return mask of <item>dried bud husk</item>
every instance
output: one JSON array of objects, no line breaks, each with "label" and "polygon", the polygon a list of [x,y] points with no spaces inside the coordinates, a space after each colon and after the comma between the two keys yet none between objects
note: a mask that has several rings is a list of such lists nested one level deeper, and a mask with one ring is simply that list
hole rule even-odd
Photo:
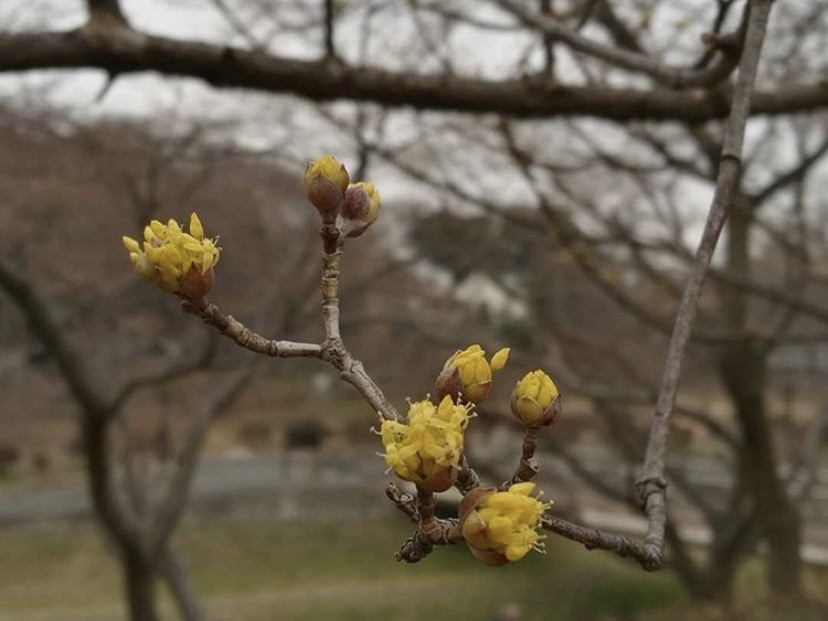
[{"label": "dried bud husk", "polygon": [[181,280],[181,289],[179,293],[182,297],[193,300],[201,299],[207,295],[214,285],[215,279],[214,269],[210,268],[207,272],[203,273],[195,265],[191,265]]},{"label": "dried bud husk", "polygon": [[[438,376],[435,382],[435,391],[438,400],[448,396],[454,400],[463,395],[463,384],[458,367],[444,367]],[[490,390],[491,381],[489,381],[489,388],[481,387],[481,391],[485,391],[486,397]]]},{"label": "dried bud husk", "polygon": [[416,481],[415,485],[420,489],[426,492],[435,493],[444,492],[453,487],[457,480],[459,473],[459,468],[450,466],[426,478]]}]

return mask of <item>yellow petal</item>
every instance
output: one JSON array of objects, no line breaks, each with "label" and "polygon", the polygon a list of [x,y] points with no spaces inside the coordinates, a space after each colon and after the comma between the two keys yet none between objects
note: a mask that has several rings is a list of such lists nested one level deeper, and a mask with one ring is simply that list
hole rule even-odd
[{"label": "yellow petal", "polygon": [[126,250],[131,253],[140,253],[140,248],[139,243],[134,239],[127,236],[123,236],[122,239],[123,244]]},{"label": "yellow petal", "polygon": [[511,485],[508,490],[511,493],[518,494],[524,496],[529,496],[536,486],[534,482],[522,482]]},{"label": "yellow petal", "polygon": [[510,351],[510,348],[502,348],[492,356],[490,364],[492,371],[498,371],[502,369],[505,365],[507,363]]},{"label": "yellow petal", "polygon": [[163,223],[157,220],[152,220],[149,225],[151,231],[156,237],[161,238],[165,237],[166,232],[167,228]]},{"label": "yellow petal", "polygon": [[194,237],[199,240],[203,239],[204,233],[203,227],[201,222],[197,214],[193,212],[190,217],[189,228],[189,233]]}]

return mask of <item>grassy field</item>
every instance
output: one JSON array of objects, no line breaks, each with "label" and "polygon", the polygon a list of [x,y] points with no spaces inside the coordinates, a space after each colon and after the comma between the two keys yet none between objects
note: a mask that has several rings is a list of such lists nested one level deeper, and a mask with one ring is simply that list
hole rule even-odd
[{"label": "grassy field", "polygon": [[[626,618],[638,611],[680,604],[684,600],[679,585],[667,574],[647,574],[606,554],[588,553],[567,543],[555,542],[545,556],[535,555],[513,566],[491,569],[476,562],[463,547],[441,548],[417,566],[400,565],[391,555],[406,535],[405,524],[377,522],[360,525],[351,523],[311,526],[263,521],[246,522],[223,521],[216,523],[187,523],[177,544],[188,559],[207,607],[217,620],[260,621],[280,619],[330,621],[338,620],[391,621],[487,620],[508,605],[519,605],[523,620]],[[122,619],[118,567],[91,524],[53,527],[19,527],[0,530],[0,621],[98,621]]]},{"label": "grassy field", "polygon": [[[811,602],[781,602],[763,597],[760,563],[749,563],[739,580],[739,599],[731,608],[690,605],[674,577],[668,572],[647,574],[634,565],[602,552],[586,552],[578,546],[559,540],[551,541],[546,555],[533,554],[518,564],[493,569],[479,564],[461,546],[439,549],[419,565],[400,565],[391,555],[408,534],[404,523],[397,521],[365,523],[287,524],[264,520],[244,521],[187,522],[176,543],[188,560],[207,610],[216,621],[424,621],[487,621],[508,607],[519,608],[521,621],[630,621],[816,621],[827,618],[828,572],[811,570],[806,576]],[[0,621],[118,621],[122,618],[119,568],[92,524],[0,528]],[[176,619],[168,598],[162,600],[168,619]]]}]

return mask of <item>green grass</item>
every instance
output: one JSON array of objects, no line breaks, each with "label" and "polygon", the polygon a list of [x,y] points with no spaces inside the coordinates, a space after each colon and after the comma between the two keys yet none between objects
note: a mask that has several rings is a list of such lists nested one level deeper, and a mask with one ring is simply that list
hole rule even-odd
[{"label": "green grass", "polygon": [[[640,611],[683,603],[681,588],[669,574],[647,574],[631,564],[599,552],[589,553],[569,543],[556,541],[545,556],[533,555],[514,565],[493,569],[479,564],[461,545],[439,549],[418,565],[398,564],[391,555],[408,534],[403,522],[285,524],[266,521],[186,523],[177,541],[195,576],[196,584],[208,610],[219,620],[262,621],[279,619],[327,621],[487,620],[506,605],[518,604],[524,621],[571,620],[629,616]],[[0,621],[88,621],[122,619],[118,566],[92,525],[48,527],[19,527],[0,530]]]}]

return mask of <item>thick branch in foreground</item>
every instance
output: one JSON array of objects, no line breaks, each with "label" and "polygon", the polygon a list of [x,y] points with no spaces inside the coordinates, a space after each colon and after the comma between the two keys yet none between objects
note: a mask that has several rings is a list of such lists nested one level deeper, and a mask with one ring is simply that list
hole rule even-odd
[{"label": "thick branch in foreground", "polygon": [[[487,80],[461,76],[431,75],[348,66],[338,62],[297,60],[233,47],[150,36],[123,27],[109,29],[105,36],[82,29],[65,32],[43,32],[0,35],[0,71],[8,72],[60,68],[99,68],[118,75],[148,71],[198,78],[218,87],[231,87],[298,95],[314,101],[344,99],[377,103],[384,106],[477,113],[496,113],[516,117],[591,116],[614,120],[651,119],[699,122],[728,116],[731,97],[728,87],[712,90],[687,90],[614,88],[609,86],[569,86],[537,83],[531,80]],[[751,113],[756,114],[779,114],[817,109],[828,106],[828,81],[817,81],[812,83],[790,84],[758,91],[753,95]]]}]

